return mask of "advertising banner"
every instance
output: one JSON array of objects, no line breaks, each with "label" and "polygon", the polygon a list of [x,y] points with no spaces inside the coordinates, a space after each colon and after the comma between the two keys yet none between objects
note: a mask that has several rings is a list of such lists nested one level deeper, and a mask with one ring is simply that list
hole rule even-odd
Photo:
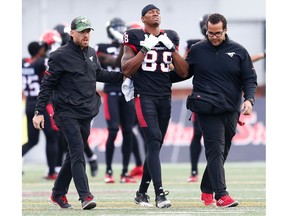
[{"label": "advertising banner", "polygon": [[[266,132],[265,103],[265,97],[261,97],[256,99],[256,102],[254,106],[252,115],[247,116],[241,115],[240,120],[246,123],[241,127],[238,123],[237,132],[233,140],[232,146],[227,161],[265,161]],[[190,157],[189,148],[193,134],[193,124],[189,119],[192,112],[186,109],[186,100],[182,99],[172,99],[172,111],[171,118],[164,142],[161,152],[161,160],[164,162],[190,162]],[[94,118],[91,125],[91,133],[88,142],[98,155],[99,161],[105,161],[105,146],[108,133],[103,113],[103,107],[102,105],[99,114],[99,115]],[[120,129],[115,141],[115,149],[113,162],[121,162],[122,158],[121,150],[122,138],[121,129]],[[141,136],[137,136],[141,153],[144,159],[144,144]],[[205,150],[203,145],[200,161],[206,160],[204,154]],[[139,128],[134,128],[134,132],[139,135]],[[133,161],[133,154],[131,157],[131,161]],[[201,141],[203,143],[203,137]]]}]

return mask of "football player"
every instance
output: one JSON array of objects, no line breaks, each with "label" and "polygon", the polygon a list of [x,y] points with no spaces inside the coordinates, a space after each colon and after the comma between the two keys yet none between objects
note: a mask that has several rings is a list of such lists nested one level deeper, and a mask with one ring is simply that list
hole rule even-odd
[{"label": "football player", "polygon": [[[115,147],[115,140],[120,127],[123,136],[122,149],[122,170],[120,178],[120,183],[135,183],[136,181],[134,178],[128,175],[128,165],[129,165],[132,148],[132,143],[133,133],[132,129],[136,118],[135,113],[134,103],[133,99],[127,102],[121,90],[121,83],[117,84],[105,83],[104,88],[104,114],[108,129],[108,137],[106,143],[106,150],[105,154],[106,160],[106,171],[104,181],[106,183],[114,183],[112,164]],[[102,43],[96,44],[95,49],[102,68],[110,70],[119,71],[121,70],[120,66],[123,49],[122,43],[123,39],[123,34],[127,27],[122,19],[116,17],[107,22],[106,27],[108,37],[111,39],[111,43]]]},{"label": "football player", "polygon": [[141,19],[144,24],[144,29],[129,29],[124,34],[124,53],[121,61],[123,75],[132,78],[134,85],[136,114],[140,125],[144,133],[147,150],[144,166],[144,171],[138,191],[136,192],[135,203],[142,206],[152,206],[147,195],[147,191],[152,179],[154,188],[156,206],[159,208],[167,208],[171,206],[171,202],[167,199],[168,191],[164,191],[162,181],[160,157],[159,155],[168,126],[171,114],[171,90],[172,82],[169,75],[171,68],[174,68],[178,75],[183,78],[188,75],[188,65],[178,52],[179,40],[178,34],[173,30],[160,29],[161,19],[160,9],[153,4],[149,4],[142,9],[141,15]]},{"label": "football player", "polygon": [[[38,94],[40,89],[40,84],[45,72],[47,64],[47,60],[46,53],[48,45],[41,41],[31,41],[28,46],[28,50],[31,57],[22,59],[22,84],[23,94],[25,97],[26,104],[25,105],[25,111],[27,118],[27,126],[28,140],[22,147],[22,158],[39,142],[40,131],[34,128],[32,120],[34,116],[34,111],[37,99]],[[57,146],[57,134],[53,130],[50,123],[50,119],[49,114],[46,110],[43,114],[48,126],[43,129],[46,140],[46,153],[48,168],[48,174],[44,178],[48,180],[52,180],[56,179],[57,175],[55,168],[56,164]]]}]

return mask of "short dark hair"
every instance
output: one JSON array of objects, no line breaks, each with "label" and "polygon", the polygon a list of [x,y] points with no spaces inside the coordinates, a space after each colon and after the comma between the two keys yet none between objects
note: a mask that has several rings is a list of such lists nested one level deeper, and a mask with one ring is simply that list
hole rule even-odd
[{"label": "short dark hair", "polygon": [[221,22],[223,23],[223,30],[227,28],[227,22],[226,18],[222,15],[218,13],[213,13],[215,14],[211,14],[208,18],[207,21],[207,25],[209,21],[213,25],[218,23]]},{"label": "short dark hair", "polygon": [[33,56],[37,55],[41,48],[46,46],[46,44],[40,41],[33,41],[29,43],[28,47],[29,55],[30,53],[31,57],[35,57]]}]

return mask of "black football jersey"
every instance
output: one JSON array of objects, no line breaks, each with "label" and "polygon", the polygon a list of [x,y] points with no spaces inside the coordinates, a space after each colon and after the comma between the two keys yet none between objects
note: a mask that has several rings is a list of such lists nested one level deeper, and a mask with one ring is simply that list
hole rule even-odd
[{"label": "black football jersey", "polygon": [[[170,67],[169,67],[172,62],[172,52],[168,50],[165,45],[159,42],[155,47],[148,51],[141,65],[138,70],[133,76],[135,92],[137,94],[147,95],[157,97],[164,97],[171,96],[171,88],[172,84],[169,77]],[[141,29],[128,29],[124,34],[124,45],[129,46],[137,53],[141,50],[143,43],[145,39],[145,34],[149,35],[150,34]],[[162,34],[166,33],[169,38],[174,44],[177,49],[179,45],[179,36],[175,31],[171,30],[161,30],[161,33],[157,37]]]},{"label": "black football jersey", "polygon": [[22,61],[22,89],[24,93],[24,94],[27,98],[27,100],[34,99],[36,100],[39,92],[42,79],[44,75],[45,70],[46,70],[48,58],[41,58],[37,59],[31,63],[31,59],[27,58],[23,58]]},{"label": "black football jersey", "polygon": [[[120,50],[120,48],[111,43],[109,44],[100,43],[95,46],[96,53],[102,53],[111,55],[115,58],[117,58],[119,54]],[[121,92],[121,87],[122,83],[105,83],[104,86],[104,92],[110,92],[114,91]],[[120,67],[112,67],[114,66],[104,64],[100,62],[102,68],[106,69],[109,71],[119,71],[120,73]]]}]

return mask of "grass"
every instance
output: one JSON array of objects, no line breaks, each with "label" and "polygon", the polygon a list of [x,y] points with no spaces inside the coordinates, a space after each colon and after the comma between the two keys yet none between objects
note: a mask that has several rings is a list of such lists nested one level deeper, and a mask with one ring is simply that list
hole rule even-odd
[{"label": "grass", "polygon": [[[172,206],[167,209],[159,209],[155,207],[149,208],[140,207],[133,203],[133,199],[138,188],[139,182],[135,184],[119,184],[121,167],[118,163],[113,166],[115,180],[115,184],[105,184],[103,180],[104,176],[104,164],[100,164],[100,169],[97,177],[91,177],[87,165],[87,172],[91,191],[95,198],[98,206],[94,209],[89,211],[82,211],[77,192],[72,181],[67,196],[69,203],[75,208],[71,210],[65,210],[59,209],[48,201],[53,185],[53,181],[44,180],[42,177],[46,168],[42,165],[24,164],[24,174],[22,178],[22,216],[49,216],[66,216],[103,215],[111,215],[115,216],[128,215],[158,215],[162,216],[173,215],[217,216],[244,215],[255,216],[266,215],[266,199],[265,162],[254,163],[228,163],[225,165],[226,171],[226,178],[228,190],[231,196],[240,202],[239,207],[226,209],[218,208],[208,208],[203,205],[200,200],[200,182],[192,183],[187,183],[186,180],[189,176],[190,172],[190,165],[186,163],[184,164],[162,164],[162,173],[164,190],[169,190],[168,198],[171,200]],[[155,205],[154,201],[155,197],[151,184],[148,193],[150,196],[152,204]],[[200,162],[199,167],[200,176],[202,175],[205,164]]]}]

